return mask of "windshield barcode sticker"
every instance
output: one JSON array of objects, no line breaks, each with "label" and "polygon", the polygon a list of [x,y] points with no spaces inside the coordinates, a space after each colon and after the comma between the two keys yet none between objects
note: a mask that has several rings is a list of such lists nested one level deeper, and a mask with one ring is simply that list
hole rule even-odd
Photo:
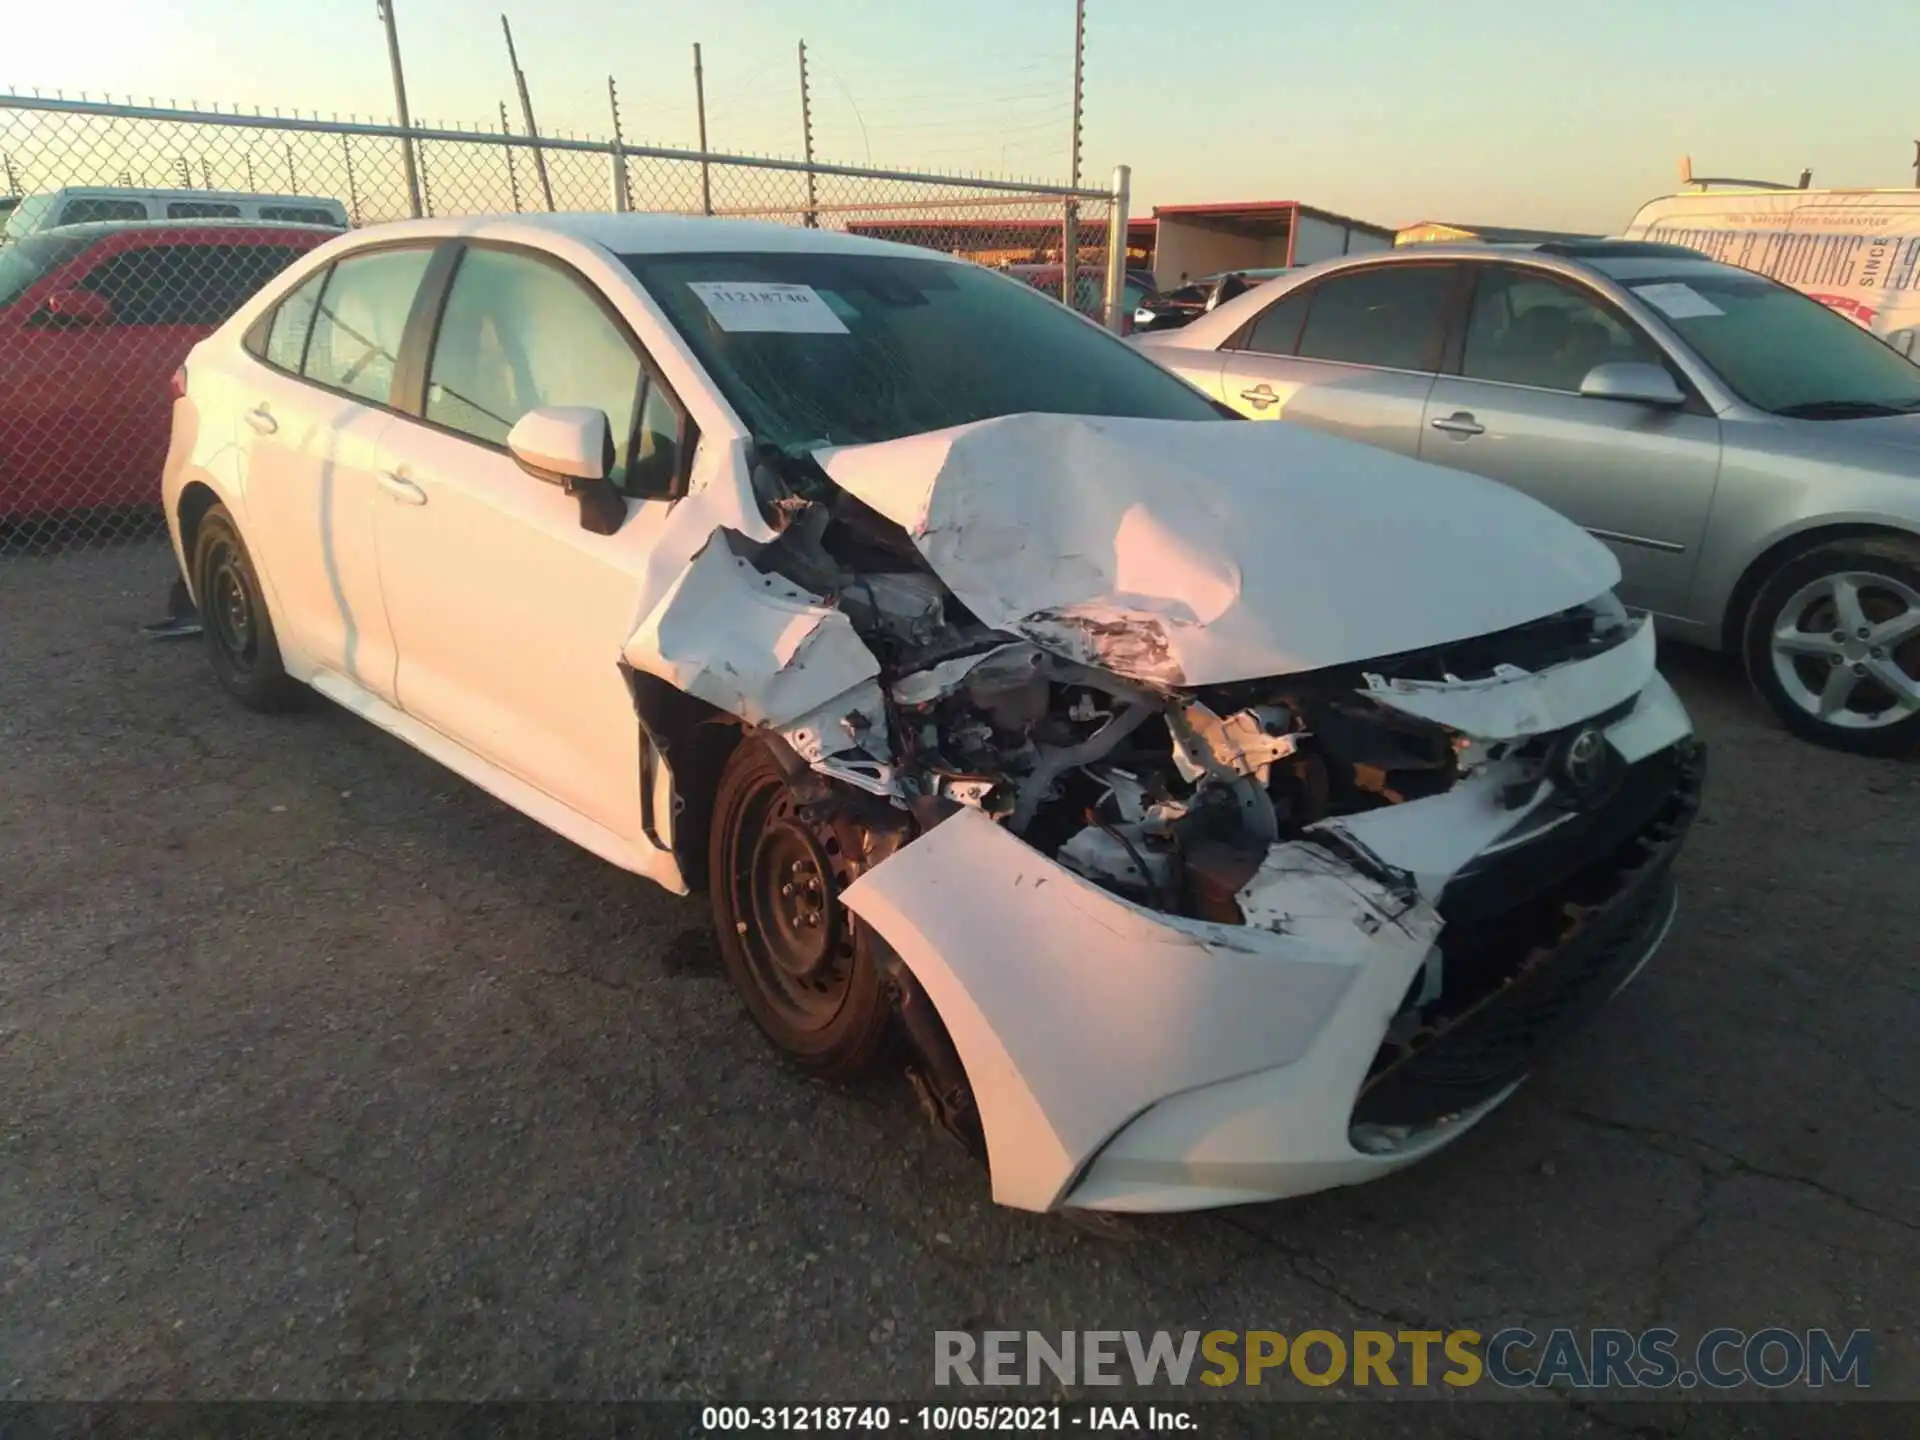
[{"label": "windshield barcode sticker", "polygon": [[766,282],[687,282],[723,331],[804,334],[849,334],[846,325],[810,285]]},{"label": "windshield barcode sticker", "polygon": [[1724,311],[1687,284],[1674,282],[1635,286],[1631,288],[1637,296],[1674,319],[1698,318],[1725,315]]}]

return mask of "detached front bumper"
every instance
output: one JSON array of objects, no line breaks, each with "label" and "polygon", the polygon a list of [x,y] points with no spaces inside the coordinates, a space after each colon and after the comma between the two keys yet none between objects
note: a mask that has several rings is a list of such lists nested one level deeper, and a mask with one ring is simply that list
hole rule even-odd
[{"label": "detached front bumper", "polygon": [[[995,1200],[1019,1208],[1191,1209],[1290,1196],[1373,1178],[1434,1152],[1497,1106],[1562,1034],[1624,984],[1664,939],[1676,902],[1669,870],[1698,801],[1702,755],[1670,690],[1656,678],[1609,734],[1647,785],[1606,809],[1613,826],[1575,826],[1511,844],[1518,817],[1494,810],[1482,786],[1376,811],[1351,855],[1308,838],[1275,845],[1245,895],[1260,891],[1243,927],[1173,917],[1126,902],[1054,863],[978,812],[964,810],[867,871],[842,900],[899,952],[939,1010],[969,1076],[985,1134]],[[1436,957],[1442,982],[1439,998],[1413,1012],[1408,1002],[1430,982]],[[1436,858],[1444,842],[1463,847],[1450,862]]]}]

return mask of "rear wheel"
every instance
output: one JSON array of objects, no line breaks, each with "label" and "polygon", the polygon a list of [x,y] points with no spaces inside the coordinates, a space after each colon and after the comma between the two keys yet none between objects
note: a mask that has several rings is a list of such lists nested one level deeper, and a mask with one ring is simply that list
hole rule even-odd
[{"label": "rear wheel", "polygon": [[284,711],[299,703],[303,689],[284,672],[274,630],[253,565],[229,510],[217,503],[202,517],[195,538],[193,570],[212,670],[223,689],[247,708],[266,713]]},{"label": "rear wheel", "polygon": [[718,942],[726,969],[755,1023],[775,1046],[811,1072],[846,1079],[868,1069],[883,1051],[890,1009],[863,924],[840,903],[839,894],[856,872],[833,826],[799,803],[767,745],[749,740],[734,751],[720,780],[711,830],[709,883]]},{"label": "rear wheel", "polygon": [[1817,743],[1853,753],[1885,756],[1906,754],[1920,746],[1920,543],[1900,536],[1853,538],[1814,548],[1784,563],[1759,590],[1745,624],[1744,658],[1752,683],[1790,730]]}]

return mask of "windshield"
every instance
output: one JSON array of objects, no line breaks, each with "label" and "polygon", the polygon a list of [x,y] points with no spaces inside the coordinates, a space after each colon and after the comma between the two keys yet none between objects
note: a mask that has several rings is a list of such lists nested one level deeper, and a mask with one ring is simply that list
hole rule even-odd
[{"label": "windshield", "polygon": [[84,249],[89,242],[84,238],[48,233],[28,236],[0,248],[0,307],[10,305],[42,277]]},{"label": "windshield", "polygon": [[37,227],[39,220],[54,199],[53,194],[30,195],[20,200],[7,217],[3,233],[10,241],[31,232]]},{"label": "windshield", "polygon": [[622,259],[656,301],[756,437],[786,450],[883,441],[991,418],[1026,412],[1195,420],[1223,419],[1211,402],[1121,341],[1100,331],[1024,284],[963,263],[888,255],[787,252],[626,256]]},{"label": "windshield", "polygon": [[1920,369],[1882,341],[1827,307],[1765,277],[1718,264],[1695,264],[1621,277],[1637,297],[1659,313],[1743,401],[1776,414],[1809,419],[1842,419],[1920,411]]}]

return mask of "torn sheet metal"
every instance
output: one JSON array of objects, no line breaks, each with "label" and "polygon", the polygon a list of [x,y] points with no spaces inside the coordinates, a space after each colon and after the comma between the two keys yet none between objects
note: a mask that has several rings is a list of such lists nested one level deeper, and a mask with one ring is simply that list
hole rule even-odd
[{"label": "torn sheet metal", "polygon": [[624,657],[635,670],[650,674],[752,725],[780,730],[803,758],[813,762],[836,752],[859,749],[879,760],[888,759],[886,706],[877,680],[880,665],[845,615],[776,574],[762,574],[735,550],[723,530],[705,545],[625,647]]},{"label": "torn sheet metal", "polygon": [[[1286,932],[1169,918],[1123,901],[1042,856],[984,816],[965,809],[873,867],[843,893],[843,901],[900,953],[941,1014],[971,1081],[985,1132],[996,1201],[1039,1210],[1053,1205],[1105,1140],[1148,1106],[1176,1092],[1291,1063],[1310,1050],[1364,973],[1368,990],[1399,998],[1422,964],[1439,922],[1433,911],[1316,854],[1265,890],[1273,909],[1286,915]],[[1385,1025],[1385,1011],[1366,1019],[1377,1031]]]},{"label": "torn sheet metal", "polygon": [[1297,427],[1023,414],[877,444],[821,451],[818,457],[834,483],[905,528],[934,570],[980,620],[1076,660],[1161,688],[1293,674],[1484,635],[1589,601],[1618,583],[1618,563],[1606,548],[1550,509],[1505,486]]},{"label": "torn sheet metal", "polygon": [[1656,647],[1653,621],[1644,615],[1632,623],[1637,627],[1625,641],[1593,657],[1572,661],[1535,673],[1516,670],[1481,680],[1461,681],[1390,680],[1369,675],[1366,695],[1385,706],[1448,726],[1482,740],[1510,740],[1563,728],[1607,711],[1640,693],[1656,675]]}]

